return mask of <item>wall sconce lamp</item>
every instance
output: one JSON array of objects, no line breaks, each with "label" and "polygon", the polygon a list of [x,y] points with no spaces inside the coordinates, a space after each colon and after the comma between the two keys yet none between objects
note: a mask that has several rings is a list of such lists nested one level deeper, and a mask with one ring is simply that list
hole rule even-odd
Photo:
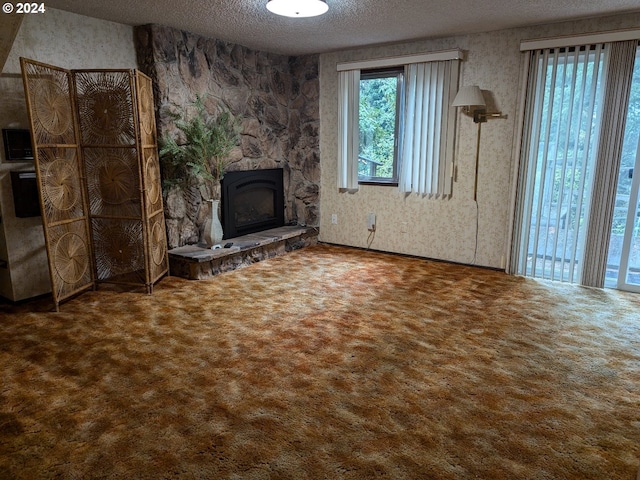
[{"label": "wall sconce lamp", "polygon": [[501,112],[486,113],[486,103],[481,90],[477,85],[461,87],[451,105],[455,107],[463,107],[463,111],[465,114],[472,115],[475,123],[483,123],[487,121],[487,118],[499,118],[502,116]]},{"label": "wall sconce lamp", "polygon": [[456,107],[462,107],[462,110],[465,114],[473,116],[473,121],[478,124],[478,130],[476,150],[475,178],[474,189],[474,200],[477,204],[477,196],[478,174],[481,131],[481,124],[487,121],[488,118],[502,118],[502,112],[497,112],[487,113],[485,100],[481,90],[477,85],[461,87],[453,101],[451,106]]}]

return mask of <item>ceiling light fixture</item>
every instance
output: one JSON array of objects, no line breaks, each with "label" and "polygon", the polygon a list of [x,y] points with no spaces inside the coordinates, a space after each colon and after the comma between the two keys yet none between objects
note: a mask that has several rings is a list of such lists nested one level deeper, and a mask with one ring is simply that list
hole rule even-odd
[{"label": "ceiling light fixture", "polygon": [[269,0],[267,4],[267,9],[273,13],[278,15],[296,18],[310,17],[322,15],[328,11],[328,6],[325,1],[321,0]]}]

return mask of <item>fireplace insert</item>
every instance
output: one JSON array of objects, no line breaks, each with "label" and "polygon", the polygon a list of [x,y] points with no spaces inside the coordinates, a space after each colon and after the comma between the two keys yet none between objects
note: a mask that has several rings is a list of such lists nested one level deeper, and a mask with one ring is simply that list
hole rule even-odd
[{"label": "fireplace insert", "polygon": [[222,221],[225,239],[231,238],[282,226],[284,225],[284,207],[283,168],[269,169],[227,172],[222,181]]}]

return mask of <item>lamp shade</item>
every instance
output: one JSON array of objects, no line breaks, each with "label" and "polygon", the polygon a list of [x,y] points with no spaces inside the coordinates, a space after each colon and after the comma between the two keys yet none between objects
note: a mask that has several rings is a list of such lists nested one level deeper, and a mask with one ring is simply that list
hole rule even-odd
[{"label": "lamp shade", "polygon": [[451,105],[455,107],[459,107],[462,106],[466,107],[471,106],[487,106],[483,96],[481,89],[476,85],[473,86],[465,86],[461,87],[453,101]]},{"label": "lamp shade", "polygon": [[290,17],[311,17],[321,15],[328,11],[328,6],[325,1],[321,0],[269,0],[267,4],[267,9],[275,14]]}]

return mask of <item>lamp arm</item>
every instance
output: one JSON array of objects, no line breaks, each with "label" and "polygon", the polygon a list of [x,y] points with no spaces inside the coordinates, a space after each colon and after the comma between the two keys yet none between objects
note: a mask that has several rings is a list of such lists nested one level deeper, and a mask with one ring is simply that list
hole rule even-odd
[{"label": "lamp arm", "polygon": [[486,122],[488,118],[503,118],[502,112],[493,112],[487,113],[485,109],[476,109],[473,113],[473,118],[475,123],[481,123]]}]

